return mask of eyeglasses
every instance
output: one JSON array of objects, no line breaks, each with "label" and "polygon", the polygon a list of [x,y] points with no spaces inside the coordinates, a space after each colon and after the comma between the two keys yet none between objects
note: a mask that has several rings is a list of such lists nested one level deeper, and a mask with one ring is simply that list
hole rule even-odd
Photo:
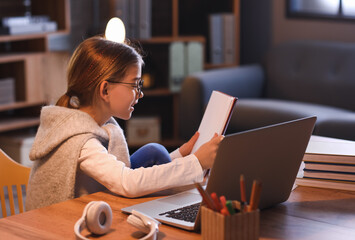
[{"label": "eyeglasses", "polygon": [[134,90],[135,88],[138,94],[138,96],[139,98],[142,92],[142,89],[144,81],[145,80],[141,79],[137,82],[139,83],[133,83],[121,82],[117,82],[110,80],[105,80],[108,82],[114,84],[125,84],[130,86],[134,88]]}]

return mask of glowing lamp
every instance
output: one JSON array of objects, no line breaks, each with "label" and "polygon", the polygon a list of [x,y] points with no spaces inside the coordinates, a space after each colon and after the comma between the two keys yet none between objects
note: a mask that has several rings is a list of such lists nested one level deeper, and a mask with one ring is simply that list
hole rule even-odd
[{"label": "glowing lamp", "polygon": [[114,17],[115,18],[111,18],[107,24],[105,32],[105,38],[112,41],[122,43],[125,41],[125,28],[124,24],[120,18]]}]

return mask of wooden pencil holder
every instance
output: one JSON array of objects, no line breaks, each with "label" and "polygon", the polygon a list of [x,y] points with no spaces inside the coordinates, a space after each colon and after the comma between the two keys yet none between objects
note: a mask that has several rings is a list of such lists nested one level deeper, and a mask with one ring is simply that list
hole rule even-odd
[{"label": "wooden pencil holder", "polygon": [[239,212],[234,214],[230,216],[225,216],[218,212],[212,210],[202,205],[201,225],[201,229],[202,239],[207,240],[214,240],[218,239],[225,240],[255,240],[259,239],[259,209],[249,212]]}]

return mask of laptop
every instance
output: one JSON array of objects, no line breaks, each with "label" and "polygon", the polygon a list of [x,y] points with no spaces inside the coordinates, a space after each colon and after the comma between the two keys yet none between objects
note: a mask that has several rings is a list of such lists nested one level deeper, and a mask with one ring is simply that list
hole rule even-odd
[{"label": "laptop", "polygon": [[[224,195],[226,199],[235,200],[240,200],[240,187],[239,185],[240,175],[243,174],[245,179],[246,193],[247,199],[250,196],[253,180],[259,180],[262,184],[262,190],[259,205],[259,209],[269,208],[287,200],[290,194],[316,121],[316,117],[309,117],[233,134],[225,136],[219,147],[214,164],[209,177],[206,188],[208,193],[216,192],[219,196]],[[198,230],[200,225],[199,212],[201,197],[197,190],[195,189],[173,195],[120,209],[126,213],[130,213],[133,209],[144,213],[166,224],[189,230]],[[189,213],[185,213],[185,208]]]}]

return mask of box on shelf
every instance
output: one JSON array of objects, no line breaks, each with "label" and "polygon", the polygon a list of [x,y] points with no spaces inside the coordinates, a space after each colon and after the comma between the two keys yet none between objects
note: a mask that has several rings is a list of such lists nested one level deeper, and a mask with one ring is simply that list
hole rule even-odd
[{"label": "box on shelf", "polygon": [[15,79],[13,78],[2,78],[4,79],[0,79],[0,104],[4,104],[13,103],[15,102]]},{"label": "box on shelf", "polygon": [[127,141],[129,145],[137,145],[144,144],[152,142],[159,142],[161,141],[161,137],[160,118],[158,117],[134,117],[136,118],[132,118],[128,121],[127,122],[126,127],[126,131]]},{"label": "box on shelf", "polygon": [[32,166],[32,162],[29,158],[29,153],[34,141],[35,135],[34,133],[11,133],[7,134],[4,134],[0,135],[0,148],[15,161],[25,166],[30,167]]}]

